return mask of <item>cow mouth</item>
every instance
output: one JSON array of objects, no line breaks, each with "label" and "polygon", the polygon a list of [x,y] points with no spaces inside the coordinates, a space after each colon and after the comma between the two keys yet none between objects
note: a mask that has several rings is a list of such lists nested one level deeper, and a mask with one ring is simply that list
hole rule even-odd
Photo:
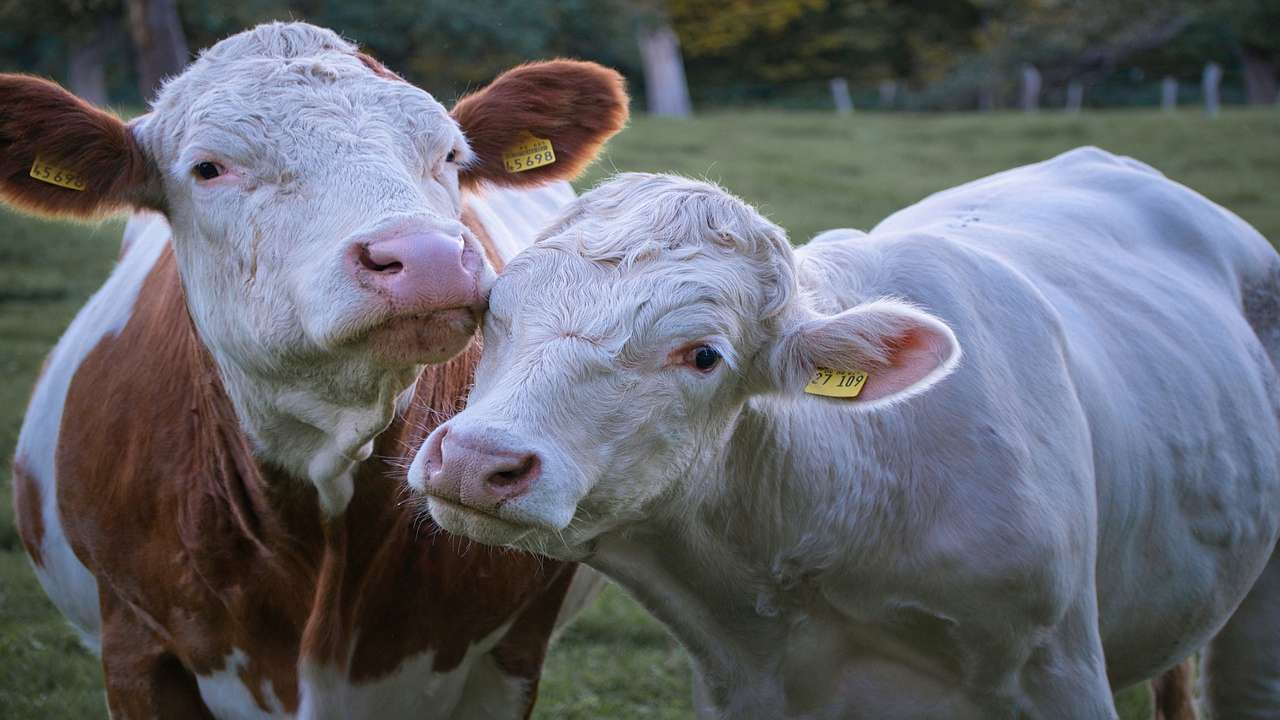
[{"label": "cow mouth", "polygon": [[449,533],[466,537],[486,545],[513,545],[539,528],[514,522],[490,513],[435,495],[429,495],[429,507],[431,515],[437,524]]},{"label": "cow mouth", "polygon": [[443,363],[465,349],[475,334],[480,321],[475,310],[464,306],[427,313],[402,315],[391,318],[370,330],[367,335],[369,346],[374,356],[384,364],[399,366]]}]

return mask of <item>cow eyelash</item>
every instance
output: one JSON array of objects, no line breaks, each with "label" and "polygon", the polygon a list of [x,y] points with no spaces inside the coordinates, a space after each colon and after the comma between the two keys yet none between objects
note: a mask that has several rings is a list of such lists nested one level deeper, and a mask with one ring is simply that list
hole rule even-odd
[{"label": "cow eyelash", "polygon": [[719,366],[723,360],[723,355],[717,348],[707,343],[698,343],[684,348],[675,353],[675,359],[677,363],[703,374],[708,374]]},{"label": "cow eyelash", "polygon": [[202,180],[206,181],[215,179],[226,173],[224,166],[212,161],[203,161],[193,166],[192,172],[198,180]]}]

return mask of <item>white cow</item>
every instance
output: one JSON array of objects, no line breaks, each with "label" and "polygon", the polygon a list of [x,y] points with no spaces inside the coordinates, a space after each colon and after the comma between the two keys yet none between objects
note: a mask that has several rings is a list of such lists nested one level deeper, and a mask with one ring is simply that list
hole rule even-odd
[{"label": "white cow", "polygon": [[[483,355],[469,408],[433,432],[414,460],[409,482],[430,495],[430,513],[449,531],[584,561],[617,579],[673,629],[694,656],[703,715],[738,718],[1113,718],[1112,691],[1158,674],[1208,644],[1209,698],[1222,718],[1280,717],[1280,565],[1269,563],[1280,526],[1280,434],[1276,361],[1280,355],[1280,258],[1259,234],[1234,215],[1139,162],[1083,148],[938,194],[885,220],[872,233],[832,230],[793,252],[781,230],[714,185],[666,176],[625,174],[583,196],[504,272],[492,292]],[[859,395],[841,400],[802,393],[817,368],[867,373]]]}]

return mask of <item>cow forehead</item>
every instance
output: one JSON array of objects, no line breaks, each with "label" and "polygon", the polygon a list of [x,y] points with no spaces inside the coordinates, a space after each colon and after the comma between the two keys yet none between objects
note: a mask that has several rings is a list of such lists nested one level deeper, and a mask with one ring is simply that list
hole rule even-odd
[{"label": "cow forehead", "polygon": [[557,248],[536,247],[522,253],[500,275],[490,294],[490,311],[501,323],[523,325],[524,333],[545,339],[564,335],[584,338],[620,353],[662,340],[694,334],[737,337],[739,323],[757,301],[750,284],[735,272],[727,271],[725,257],[685,256],[678,260],[652,259],[625,267],[596,261]]},{"label": "cow forehead", "polygon": [[279,151],[288,156],[310,151],[330,153],[336,141],[353,148],[385,143],[403,146],[406,136],[421,146],[416,148],[421,153],[443,152],[463,140],[461,134],[443,106],[427,93],[411,84],[375,72],[356,53],[356,48],[331,31],[300,23],[274,23],[232,36],[208,49],[182,74],[165,85],[153,107],[152,125],[157,127],[162,149],[175,153],[190,142],[239,146],[247,153]]}]

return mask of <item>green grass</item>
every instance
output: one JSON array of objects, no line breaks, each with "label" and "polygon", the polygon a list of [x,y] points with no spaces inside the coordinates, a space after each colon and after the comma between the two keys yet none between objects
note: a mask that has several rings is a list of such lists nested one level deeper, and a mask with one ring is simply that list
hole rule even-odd
[{"label": "green grass", "polygon": [[[715,180],[761,208],[799,243],[821,230],[839,226],[868,228],[892,211],[937,190],[1019,164],[1037,161],[1078,145],[1091,144],[1137,157],[1239,213],[1271,239],[1280,238],[1280,204],[1272,199],[1280,184],[1280,111],[1231,111],[1212,121],[1196,113],[1112,112],[1075,115],[856,115],[843,120],[832,115],[749,112],[706,115],[691,121],[639,119],[610,145],[607,155],[578,185],[584,188],[616,170],[672,171]],[[119,248],[120,223],[88,227],[36,221],[0,211],[0,456],[10,457],[31,385],[43,357],[76,311],[107,275]],[[548,660],[536,718],[540,720],[590,718],[689,718],[688,662],[676,642],[621,591],[612,587],[563,637]],[[81,649],[42,593],[24,559],[11,516],[8,462],[0,470],[0,718],[103,718],[100,673],[96,659]],[[1138,689],[1121,695],[1122,718],[1134,720],[1148,715],[1144,692]]]}]

